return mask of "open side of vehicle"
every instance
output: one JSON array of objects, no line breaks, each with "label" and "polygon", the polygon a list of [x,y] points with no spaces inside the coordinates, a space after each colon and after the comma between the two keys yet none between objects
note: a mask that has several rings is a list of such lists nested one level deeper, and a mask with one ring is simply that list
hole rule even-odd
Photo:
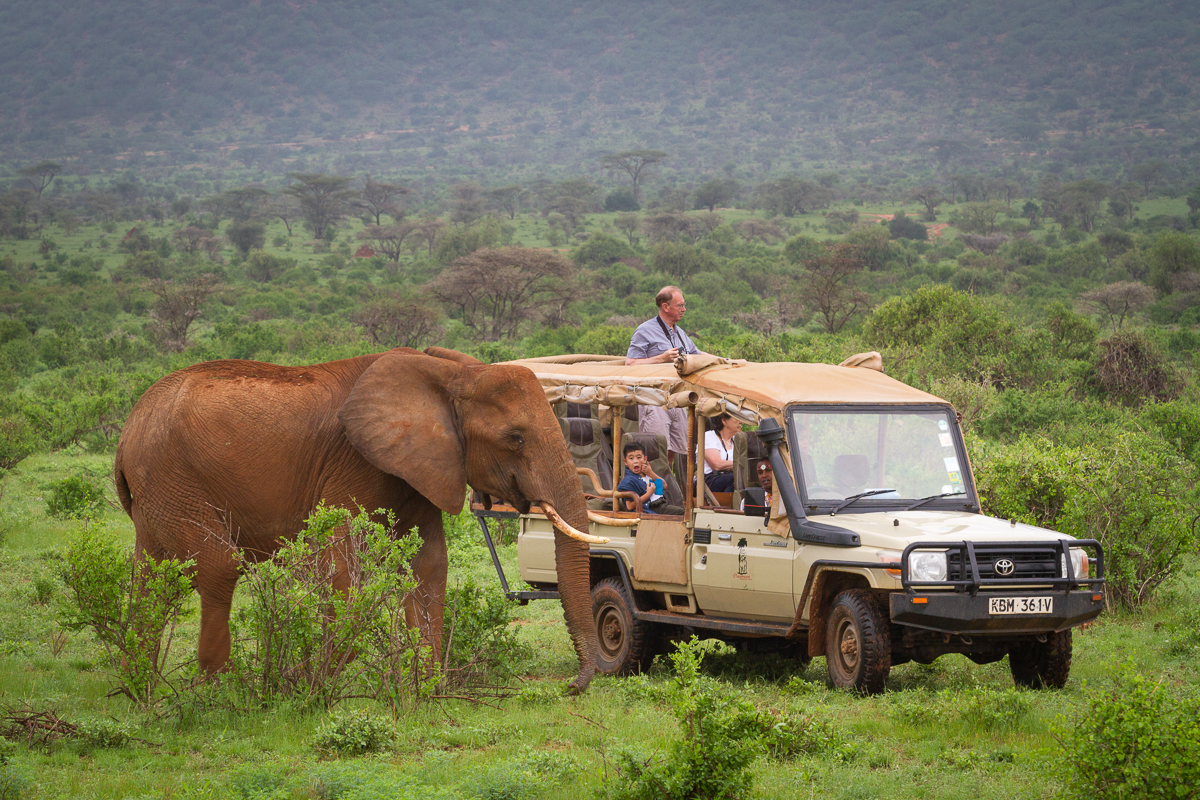
[{"label": "open side of vehicle", "polygon": [[[981,665],[1008,657],[1014,681],[1024,687],[1062,687],[1070,673],[1071,629],[1103,611],[1103,553],[1099,542],[982,516],[955,412],[948,403],[863,367],[804,364],[750,364],[689,357],[678,364],[625,367],[622,359],[578,356],[520,362],[534,369],[556,409],[593,512],[591,532],[609,541],[591,546],[593,599],[601,673],[622,675],[639,671],[674,637],[717,637],[745,650],[777,650],[793,656],[799,665],[824,655],[832,685],[867,692],[882,691],[891,667],[911,660],[926,664],[947,653],[961,653]],[[518,563],[530,591],[510,591],[493,546],[492,556],[506,594],[519,601],[557,597],[552,525],[534,509],[526,515],[476,496],[473,508],[491,548],[488,518],[519,519]],[[639,442],[684,514],[669,516],[619,510],[630,497],[616,491],[623,439]],[[714,495],[705,485],[703,419],[728,412],[744,425],[734,441],[734,492]],[[639,404],[684,408],[688,418],[688,453],[671,464],[662,438],[635,431]],[[771,464],[774,480],[769,495],[756,477],[760,462]]]}]

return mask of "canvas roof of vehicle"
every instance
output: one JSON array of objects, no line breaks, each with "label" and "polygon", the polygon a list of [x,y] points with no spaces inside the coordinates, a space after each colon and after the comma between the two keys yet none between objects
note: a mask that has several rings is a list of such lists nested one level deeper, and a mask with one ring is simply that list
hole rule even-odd
[{"label": "canvas roof of vehicle", "polygon": [[792,362],[748,362],[714,358],[690,359],[689,363],[625,366],[623,357],[576,355],[513,361],[531,369],[545,388],[551,403],[566,401],[622,406],[634,404],[666,406],[696,404],[702,414],[710,416],[727,409],[728,403],[736,403],[747,417],[775,416],[790,404],[946,404],[944,400],[896,380],[873,368]]}]

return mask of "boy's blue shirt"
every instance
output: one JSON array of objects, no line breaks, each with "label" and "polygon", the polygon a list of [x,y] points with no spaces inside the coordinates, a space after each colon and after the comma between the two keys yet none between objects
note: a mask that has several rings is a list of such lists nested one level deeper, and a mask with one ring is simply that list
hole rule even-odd
[{"label": "boy's blue shirt", "polygon": [[[649,485],[647,480],[627,469],[617,488],[618,491],[628,491],[633,492],[640,497],[645,493]],[[648,502],[642,504],[642,509],[644,513],[653,513],[650,508]],[[624,499],[620,500],[623,504]]]}]

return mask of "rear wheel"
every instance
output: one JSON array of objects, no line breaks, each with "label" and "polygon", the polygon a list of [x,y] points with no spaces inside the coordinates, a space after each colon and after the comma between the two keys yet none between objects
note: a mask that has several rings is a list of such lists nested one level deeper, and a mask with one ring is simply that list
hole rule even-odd
[{"label": "rear wheel", "polygon": [[1072,656],[1072,631],[1068,630],[1047,635],[1045,643],[1034,639],[1012,648],[1009,653],[1010,671],[1017,686],[1036,689],[1051,688],[1058,689],[1064,686],[1068,679]]},{"label": "rear wheel", "polygon": [[836,688],[849,689],[871,694],[883,691],[891,665],[890,641],[887,621],[871,593],[862,589],[842,591],[833,601],[826,624],[826,656],[830,681]]},{"label": "rear wheel", "polygon": [[620,578],[608,578],[596,584],[592,591],[593,614],[598,638],[597,669],[604,675],[626,675],[640,672],[652,654],[650,647],[650,626],[634,619],[633,613],[635,606]]}]

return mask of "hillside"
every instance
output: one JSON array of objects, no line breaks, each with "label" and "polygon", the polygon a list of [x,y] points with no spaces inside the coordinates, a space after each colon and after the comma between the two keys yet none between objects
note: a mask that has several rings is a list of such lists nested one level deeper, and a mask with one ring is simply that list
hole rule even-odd
[{"label": "hillside", "polygon": [[1197,175],[1200,26],[1182,2],[1085,0],[1061,3],[924,0],[900,3],[879,0],[679,4],[600,1],[566,8],[539,0],[503,4],[300,0],[289,4],[122,0],[96,5],[12,0],[0,7],[0,160],[78,158],[92,169],[171,167],[229,156],[268,172],[285,170],[278,157],[303,148],[336,169],[434,170],[479,179],[595,166],[597,153],[643,146],[671,152],[665,175],[686,178],[739,167],[747,177],[852,164],[886,185],[937,169],[1000,170],[1027,165],[1059,172],[1113,171],[1155,158],[1168,162],[1166,178],[1187,181]]}]

